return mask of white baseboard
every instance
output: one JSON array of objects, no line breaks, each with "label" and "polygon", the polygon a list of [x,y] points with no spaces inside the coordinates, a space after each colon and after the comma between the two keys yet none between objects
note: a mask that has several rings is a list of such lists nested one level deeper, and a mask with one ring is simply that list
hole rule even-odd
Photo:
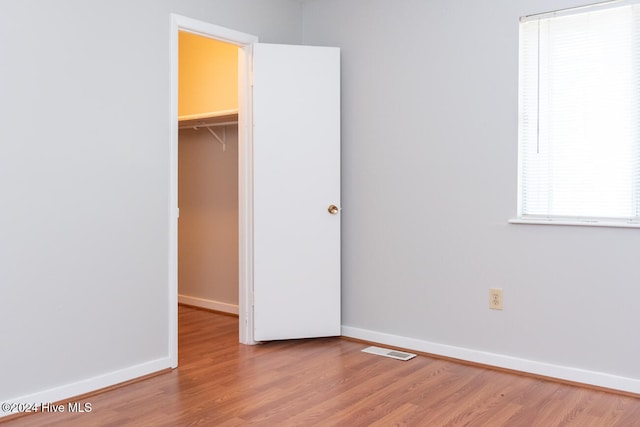
[{"label": "white baseboard", "polygon": [[178,294],[178,302],[182,304],[203,308],[237,315],[239,312],[238,305],[229,304],[212,300],[195,297],[188,296]]},{"label": "white baseboard", "polygon": [[585,370],[572,367],[556,365],[492,353],[420,340],[412,338],[378,332],[342,325],[342,336],[403,348],[462,360],[502,368],[574,382],[639,394],[640,394],[640,379],[623,377],[601,372]]},{"label": "white baseboard", "polygon": [[[151,374],[171,367],[171,359],[169,357],[155,360],[116,371],[57,387],[16,398],[6,399],[5,402],[10,403],[23,403],[33,405],[33,404],[52,403],[66,400],[92,392]],[[0,411],[0,419],[5,416],[12,415],[12,412],[8,412]],[[83,402],[90,402],[91,398],[85,398]]]}]

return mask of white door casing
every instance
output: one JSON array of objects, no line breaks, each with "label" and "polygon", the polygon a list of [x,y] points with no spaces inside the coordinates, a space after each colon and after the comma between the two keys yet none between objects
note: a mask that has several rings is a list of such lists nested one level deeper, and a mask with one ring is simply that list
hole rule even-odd
[{"label": "white door casing", "polygon": [[261,44],[255,44],[253,52],[253,116],[254,233],[254,339],[258,341],[340,335],[340,212],[329,213],[329,205],[340,206],[340,53],[339,48]]},{"label": "white door casing", "polygon": [[170,143],[169,194],[168,313],[169,340],[168,345],[171,363],[171,367],[176,367],[178,360],[178,332],[177,307],[178,281],[177,275],[178,261],[177,247],[178,243],[178,195],[177,190],[178,166],[178,31],[185,31],[233,44],[238,46],[238,90],[239,94],[238,141],[239,244],[239,342],[246,344],[254,344],[253,333],[253,315],[251,293],[253,280],[252,211],[253,178],[252,157],[252,136],[251,77],[252,47],[259,39],[255,36],[175,14],[171,14],[171,101],[170,116],[171,136]]}]

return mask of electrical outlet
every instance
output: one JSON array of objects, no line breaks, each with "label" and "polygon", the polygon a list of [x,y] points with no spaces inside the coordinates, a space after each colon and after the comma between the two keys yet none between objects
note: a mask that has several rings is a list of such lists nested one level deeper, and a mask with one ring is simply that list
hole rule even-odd
[{"label": "electrical outlet", "polygon": [[503,293],[502,289],[498,288],[490,288],[489,297],[489,308],[496,310],[503,310]]}]

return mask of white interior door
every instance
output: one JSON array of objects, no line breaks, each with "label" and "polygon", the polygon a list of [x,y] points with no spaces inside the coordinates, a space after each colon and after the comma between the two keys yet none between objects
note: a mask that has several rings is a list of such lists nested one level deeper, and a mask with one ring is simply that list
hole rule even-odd
[{"label": "white interior door", "polygon": [[253,54],[253,94],[254,248],[254,339],[260,341],[340,335],[340,211],[329,212],[331,204],[340,207],[340,53],[338,48],[260,44],[255,44]]}]

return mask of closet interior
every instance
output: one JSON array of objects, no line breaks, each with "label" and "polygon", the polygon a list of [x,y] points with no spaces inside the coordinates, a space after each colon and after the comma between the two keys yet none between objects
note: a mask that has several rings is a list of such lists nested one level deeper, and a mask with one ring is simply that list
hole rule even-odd
[{"label": "closet interior", "polygon": [[238,68],[238,46],[186,32],[179,31],[178,108],[178,205],[180,213],[178,223],[178,301],[184,304],[231,313],[238,314]]}]

